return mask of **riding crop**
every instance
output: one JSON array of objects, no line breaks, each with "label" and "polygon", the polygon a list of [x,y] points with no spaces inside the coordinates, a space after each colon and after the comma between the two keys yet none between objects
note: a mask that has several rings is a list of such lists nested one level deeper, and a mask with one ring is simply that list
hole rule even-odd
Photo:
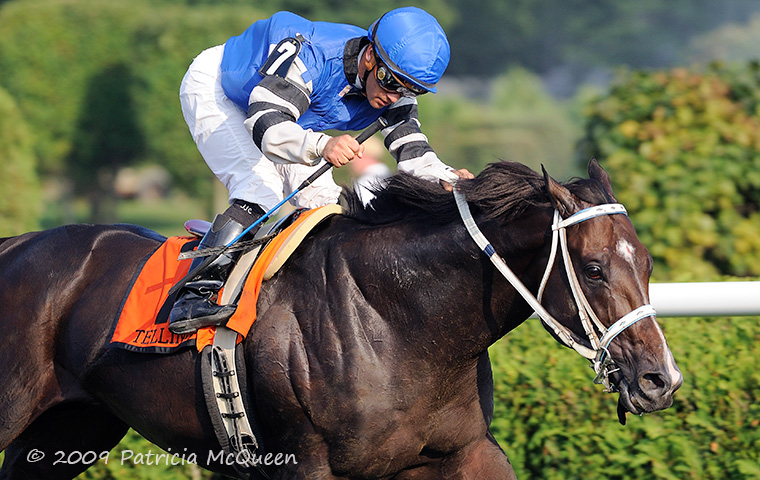
[{"label": "riding crop", "polygon": [[[232,240],[219,249],[215,248],[211,249],[203,262],[187,274],[169,290],[169,296],[173,295],[187,283],[190,279],[194,278],[205,269],[214,261],[255,227],[263,223],[283,205],[302,190],[312,184],[315,180],[328,171],[332,169],[333,165],[327,162],[299,185],[295,190],[262,216],[244,230]],[[361,144],[376,133],[388,125],[387,120],[383,117],[379,117],[356,137],[357,142]]]}]

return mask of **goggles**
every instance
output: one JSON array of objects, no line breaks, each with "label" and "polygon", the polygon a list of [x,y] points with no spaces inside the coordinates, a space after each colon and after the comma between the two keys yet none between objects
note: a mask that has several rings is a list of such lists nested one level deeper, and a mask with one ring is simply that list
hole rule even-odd
[{"label": "goggles", "polygon": [[380,59],[376,57],[375,77],[380,87],[391,92],[397,92],[401,94],[405,97],[415,97],[427,93],[427,90],[421,88],[408,82],[404,82],[396,77],[393,73]]}]

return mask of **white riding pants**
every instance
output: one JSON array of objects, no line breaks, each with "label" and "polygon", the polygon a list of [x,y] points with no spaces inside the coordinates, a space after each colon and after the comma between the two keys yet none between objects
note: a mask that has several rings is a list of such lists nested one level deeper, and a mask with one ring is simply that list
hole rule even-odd
[{"label": "white riding pants", "polygon": [[[225,46],[221,45],[202,51],[194,60],[183,78],[180,88],[180,101],[184,118],[201,155],[214,174],[228,189],[230,202],[236,199],[258,204],[268,211],[294,190],[323,164],[324,160],[314,166],[307,166],[300,163],[276,164],[268,159],[256,146],[244,124],[247,114],[224,94],[221,83],[221,61]],[[326,173],[291,199],[291,203],[297,207],[315,208],[324,205],[337,203],[341,189],[334,181],[330,173]]]}]

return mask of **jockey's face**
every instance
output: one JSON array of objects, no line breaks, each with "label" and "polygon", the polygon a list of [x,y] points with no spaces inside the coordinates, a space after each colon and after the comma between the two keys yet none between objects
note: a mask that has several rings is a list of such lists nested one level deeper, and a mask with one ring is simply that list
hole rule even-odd
[{"label": "jockey's face", "polygon": [[[379,109],[394,103],[399,100],[402,96],[401,92],[384,89],[380,86],[376,77],[377,73],[378,64],[374,57],[374,53],[370,45],[364,52],[361,64],[364,68],[364,71],[369,71],[366,82],[366,96],[368,101],[373,108]],[[359,72],[361,76],[365,72]]]},{"label": "jockey's face", "polygon": [[[368,101],[373,108],[379,109],[396,102],[403,96],[400,92],[387,90],[380,86],[373,71],[369,75],[367,80],[366,93]],[[376,64],[373,70],[378,69]]]}]

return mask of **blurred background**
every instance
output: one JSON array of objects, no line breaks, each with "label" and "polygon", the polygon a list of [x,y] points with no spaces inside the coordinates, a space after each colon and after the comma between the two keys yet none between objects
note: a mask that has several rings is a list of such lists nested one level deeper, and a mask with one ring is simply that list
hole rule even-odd
[{"label": "blurred background", "polygon": [[[447,31],[452,48],[451,62],[437,94],[420,97],[420,120],[432,146],[446,163],[478,173],[490,162],[511,159],[548,172],[560,182],[584,173],[588,159],[595,156],[611,175],[618,199],[626,205],[642,240],[655,258],[655,281],[706,281],[755,278],[760,269],[760,0],[687,0],[622,2],[613,0],[419,0],[413,3],[435,15]],[[0,237],[77,222],[140,224],[166,235],[182,234],[186,218],[210,219],[226,206],[226,190],[215,180],[198,153],[180,113],[177,89],[187,67],[197,53],[243,31],[249,24],[278,10],[290,10],[314,20],[345,22],[367,27],[386,10],[410,4],[402,1],[281,0],[0,0]],[[668,319],[663,325],[686,379],[673,409],[621,426],[614,424],[614,401],[590,385],[590,371],[571,354],[559,349],[535,323],[523,327],[493,348],[497,395],[494,430],[521,478],[760,478],[760,375],[754,367],[760,333],[757,319]],[[194,470],[136,468],[123,478],[208,478],[207,473]],[[337,183],[353,182],[350,168],[335,171]],[[103,465],[87,478],[117,478]],[[386,151],[380,161],[396,169]],[[128,441],[141,441],[133,431]]]},{"label": "blurred background", "polygon": [[[103,0],[0,0],[0,144],[3,162],[0,188],[0,235],[76,222],[134,222],[168,234],[181,233],[184,217],[210,218],[225,205],[226,197],[197,152],[181,116],[177,88],[187,66],[199,52],[243,31],[251,22],[284,8],[316,20],[346,22],[367,27],[386,10],[407,4],[399,1],[269,0],[166,0],[124,2]],[[753,58],[760,35],[760,2],[751,0],[661,2],[480,0],[421,0],[415,4],[435,14],[448,33],[452,47],[451,62],[437,95],[420,98],[421,121],[432,145],[447,163],[479,172],[487,163],[501,159],[519,161],[538,169],[542,163],[559,181],[582,172],[589,150],[577,148],[588,123],[587,100],[606,91],[620,69],[659,69]],[[348,168],[335,172],[339,184],[351,181]]]}]

